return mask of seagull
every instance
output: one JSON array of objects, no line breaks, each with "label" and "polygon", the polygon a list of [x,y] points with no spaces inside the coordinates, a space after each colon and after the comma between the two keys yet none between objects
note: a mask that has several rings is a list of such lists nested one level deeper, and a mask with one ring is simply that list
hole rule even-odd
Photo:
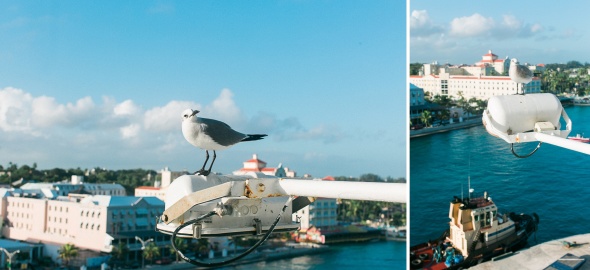
[{"label": "seagull", "polygon": [[[522,88],[525,86],[523,85],[532,81],[533,74],[532,73],[526,66],[522,65],[521,66],[516,58],[512,58],[511,61],[509,69],[509,76],[511,80],[517,83],[517,95],[518,93],[518,84],[522,84]],[[524,89],[522,89],[522,93],[524,94]]]},{"label": "seagull", "polygon": [[[191,144],[202,149],[206,150],[206,159],[201,169],[194,173],[205,176],[210,174],[214,162],[216,158],[216,150],[223,150],[239,142],[260,140],[267,136],[266,134],[244,134],[233,130],[230,126],[223,122],[217,120],[197,117],[198,110],[186,109],[182,114],[183,119],[182,126],[182,131],[185,139]],[[209,170],[204,170],[209,158],[209,150],[213,150],[213,159],[208,169]]]}]

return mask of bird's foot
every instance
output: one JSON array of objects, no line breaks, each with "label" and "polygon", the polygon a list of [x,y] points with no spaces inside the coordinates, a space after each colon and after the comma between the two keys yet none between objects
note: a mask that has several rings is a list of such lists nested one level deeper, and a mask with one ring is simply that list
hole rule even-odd
[{"label": "bird's foot", "polygon": [[210,174],[210,171],[201,169],[201,170],[198,171],[194,174],[198,175],[207,176]]}]

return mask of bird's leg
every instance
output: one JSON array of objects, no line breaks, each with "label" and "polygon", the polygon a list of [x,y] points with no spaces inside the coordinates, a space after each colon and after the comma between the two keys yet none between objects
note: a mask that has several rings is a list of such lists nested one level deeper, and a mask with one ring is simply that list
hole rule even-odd
[{"label": "bird's leg", "polygon": [[214,149],[213,152],[214,153],[212,162],[209,167],[208,172],[207,170],[205,176],[209,174],[210,173],[214,162],[216,158],[216,152]]},{"label": "bird's leg", "polygon": [[209,157],[209,154],[207,149],[206,152],[206,159],[202,167],[199,171],[195,172],[195,174],[203,175],[205,176],[209,174],[207,172],[206,174],[205,167],[208,161]]}]

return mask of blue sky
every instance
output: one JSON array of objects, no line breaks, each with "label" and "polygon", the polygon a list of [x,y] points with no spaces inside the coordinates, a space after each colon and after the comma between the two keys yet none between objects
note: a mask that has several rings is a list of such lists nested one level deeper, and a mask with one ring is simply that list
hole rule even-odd
[{"label": "blue sky", "polygon": [[255,153],[272,168],[280,163],[302,174],[307,173],[320,177],[328,175],[359,176],[365,173],[374,173],[382,176],[403,177],[406,173],[406,7],[403,1],[162,1],[2,1],[0,13],[0,165],[37,163],[40,168],[104,167],[111,169],[145,168],[158,170],[166,166],[174,170],[198,170],[204,160],[204,152],[185,141],[181,133],[181,112],[187,108],[199,109],[201,116],[225,121],[237,130],[246,133],[268,133],[268,137],[262,141],[243,143],[219,152],[214,171],[231,174]]},{"label": "blue sky", "polygon": [[546,63],[565,63],[572,60],[590,63],[590,52],[587,47],[590,42],[590,33],[587,29],[587,20],[590,3],[586,1],[525,1],[503,0],[488,2],[460,0],[456,1],[412,0],[410,4],[410,62],[428,63],[433,62],[459,64],[473,64],[481,59],[490,49],[501,58],[509,57],[533,64]]}]

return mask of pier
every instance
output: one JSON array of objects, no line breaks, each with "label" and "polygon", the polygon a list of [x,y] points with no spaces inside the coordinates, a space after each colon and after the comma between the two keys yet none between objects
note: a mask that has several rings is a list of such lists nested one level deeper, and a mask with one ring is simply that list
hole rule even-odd
[{"label": "pier", "polygon": [[482,125],[482,121],[480,116],[472,117],[461,122],[443,125],[435,127],[430,127],[417,130],[410,130],[410,139],[425,136],[449,131],[459,129],[468,128],[476,126]]}]

